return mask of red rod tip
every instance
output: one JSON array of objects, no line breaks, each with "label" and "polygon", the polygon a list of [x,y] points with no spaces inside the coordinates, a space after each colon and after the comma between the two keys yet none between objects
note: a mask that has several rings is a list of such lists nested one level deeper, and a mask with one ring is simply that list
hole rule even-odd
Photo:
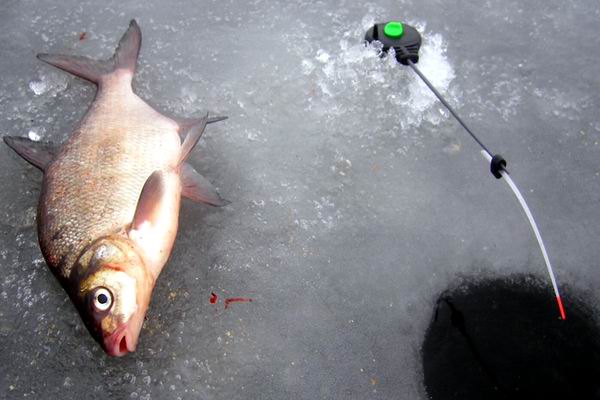
[{"label": "red rod tip", "polygon": [[562,320],[566,320],[566,315],[562,301],[560,296],[557,296],[556,298],[560,312]]}]

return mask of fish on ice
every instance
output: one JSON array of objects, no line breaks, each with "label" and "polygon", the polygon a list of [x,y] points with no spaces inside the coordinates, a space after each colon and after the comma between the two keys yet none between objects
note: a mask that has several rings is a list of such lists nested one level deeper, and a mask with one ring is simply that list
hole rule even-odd
[{"label": "fish on ice", "polygon": [[66,142],[61,147],[20,137],[5,136],[4,141],[24,159],[43,171],[43,185],[38,205],[37,222],[39,244],[46,262],[69,296],[91,334],[109,355],[121,356],[135,350],[155,283],[171,252],[177,231],[181,196],[216,207],[226,204],[209,181],[198,173],[186,160],[209,123],[222,120],[227,117],[185,119],[165,116],[153,108],[133,92],[132,83],[141,44],[141,31],[136,21],[132,20],[113,57],[107,60],[96,60],[79,56],[38,54],[40,60],[94,83],[98,88],[95,99]]}]

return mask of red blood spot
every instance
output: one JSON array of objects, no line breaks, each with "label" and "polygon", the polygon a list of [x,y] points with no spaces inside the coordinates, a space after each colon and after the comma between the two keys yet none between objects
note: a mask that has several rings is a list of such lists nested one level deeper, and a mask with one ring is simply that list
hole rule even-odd
[{"label": "red blood spot", "polygon": [[238,297],[240,298],[229,298],[225,299],[225,309],[227,309],[231,303],[238,302],[251,302],[254,300],[250,298],[244,298]]},{"label": "red blood spot", "polygon": [[210,300],[210,304],[216,304],[218,299],[217,293],[216,295],[214,292],[211,292]]},{"label": "red blood spot", "polygon": [[79,36],[79,40],[81,41],[85,40],[86,36],[86,32],[81,32]]}]

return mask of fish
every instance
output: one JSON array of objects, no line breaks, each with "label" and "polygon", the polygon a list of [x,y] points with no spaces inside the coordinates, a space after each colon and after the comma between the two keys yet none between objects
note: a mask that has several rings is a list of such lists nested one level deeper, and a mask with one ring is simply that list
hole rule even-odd
[{"label": "fish", "polygon": [[121,356],[135,351],[155,284],[171,253],[178,229],[179,210],[182,196],[214,207],[228,204],[209,181],[195,170],[187,160],[208,124],[226,119],[223,115],[209,118],[208,113],[199,118],[180,118],[164,115],[135,94],[132,85],[141,44],[141,28],[133,19],[112,57],[106,61],[71,55],[38,54],[38,59],[97,85],[96,96],[87,111],[64,144],[58,146],[50,142],[33,141],[25,137],[4,136],[4,142],[20,156],[44,173],[37,212],[37,231],[40,248],[47,265],[67,293],[91,335],[109,356]]}]

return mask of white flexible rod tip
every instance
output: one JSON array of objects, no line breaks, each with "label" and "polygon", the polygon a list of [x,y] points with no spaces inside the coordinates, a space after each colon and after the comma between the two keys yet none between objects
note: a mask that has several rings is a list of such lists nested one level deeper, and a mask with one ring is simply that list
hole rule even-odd
[{"label": "white flexible rod tip", "polygon": [[[499,171],[502,176],[515,195],[527,217],[531,227],[534,233],[540,248],[549,274],[552,284],[562,319],[566,320],[566,315],[556,280],[547,252],[537,225],[526,202],[521,193],[507,171],[500,169]],[[481,153],[486,160],[491,164],[492,157],[486,151],[482,150]]]}]

